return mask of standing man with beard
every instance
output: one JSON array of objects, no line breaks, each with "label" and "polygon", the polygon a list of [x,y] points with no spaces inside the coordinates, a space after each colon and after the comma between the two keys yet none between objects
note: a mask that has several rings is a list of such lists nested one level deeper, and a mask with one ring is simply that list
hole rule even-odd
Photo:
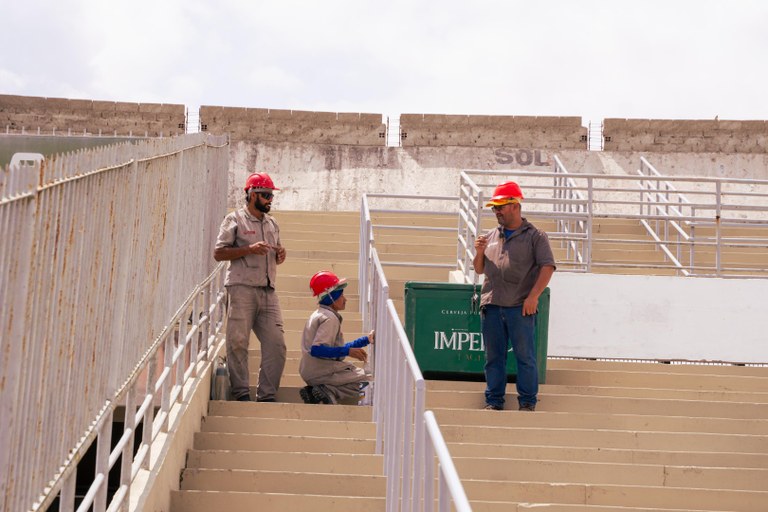
[{"label": "standing man with beard", "polygon": [[547,286],[555,270],[555,261],[546,233],[528,222],[521,214],[522,191],[516,183],[510,181],[496,187],[492,198],[486,206],[491,206],[500,226],[475,239],[476,254],[473,261],[476,273],[486,275],[481,292],[481,323],[486,355],[485,374],[487,386],[485,392],[486,410],[503,410],[507,378],[506,368],[509,346],[513,349],[517,364],[516,386],[518,395],[518,409],[522,411],[534,411],[537,402],[538,380],[535,340],[536,315],[539,297]]},{"label": "standing man with beard", "polygon": [[276,266],[285,261],[286,253],[280,242],[279,227],[276,221],[269,213],[276,188],[267,173],[253,173],[248,177],[244,188],[246,204],[239,209],[228,214],[221,225],[213,256],[216,261],[230,261],[225,284],[228,294],[226,346],[232,396],[239,401],[250,401],[248,354],[250,331],[254,332],[261,345],[261,360],[257,391],[257,402],[274,402],[280,383],[286,359],[286,351],[282,314],[275,288],[276,282]]}]

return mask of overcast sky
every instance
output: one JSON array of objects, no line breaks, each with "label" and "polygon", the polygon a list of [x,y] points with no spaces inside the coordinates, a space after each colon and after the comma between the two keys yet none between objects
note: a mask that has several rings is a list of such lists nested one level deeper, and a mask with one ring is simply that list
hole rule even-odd
[{"label": "overcast sky", "polygon": [[476,1],[250,0],[137,0],[122,3],[105,0],[0,0],[0,93],[135,102],[183,103],[190,107],[208,105],[387,114],[422,113],[563,116],[582,116],[584,124],[607,117],[683,119],[768,119],[768,3],[764,0],[640,0]]}]

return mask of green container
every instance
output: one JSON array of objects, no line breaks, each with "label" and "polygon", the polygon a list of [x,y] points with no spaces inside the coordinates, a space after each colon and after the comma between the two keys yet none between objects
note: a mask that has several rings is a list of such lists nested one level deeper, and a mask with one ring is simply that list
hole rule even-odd
[{"label": "green container", "polygon": [[[424,377],[430,379],[484,380],[485,356],[479,311],[480,285],[425,282],[406,282],[405,287],[405,329]],[[546,380],[546,368],[550,291],[547,287],[539,298],[535,337],[539,382],[543,384]],[[507,363],[508,381],[514,382],[517,372],[516,359],[510,347]]]}]

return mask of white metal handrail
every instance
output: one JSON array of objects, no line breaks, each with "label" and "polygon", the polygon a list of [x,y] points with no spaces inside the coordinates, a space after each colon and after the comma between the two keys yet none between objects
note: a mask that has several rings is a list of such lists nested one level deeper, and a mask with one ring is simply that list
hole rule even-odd
[{"label": "white metal handrail", "polygon": [[467,179],[465,174],[461,172],[459,190],[459,225],[458,229],[457,268],[466,278],[469,283],[476,284],[478,277],[474,270],[473,261],[475,254],[474,243],[481,230],[482,207],[484,203],[483,192],[475,183]]},{"label": "white metal handrail", "polygon": [[[768,267],[758,264],[744,264],[735,259],[727,260],[727,251],[748,248],[753,251],[768,250],[768,180],[685,177],[660,177],[655,169],[644,171],[650,175],[625,175],[565,174],[562,165],[555,172],[534,172],[517,170],[493,171],[464,171],[465,178],[476,184],[477,194],[486,193],[503,180],[518,180],[526,191],[525,210],[530,217],[554,219],[557,229],[548,233],[550,239],[566,244],[582,243],[583,251],[572,249],[558,265],[561,270],[581,272],[590,271],[593,267],[642,268],[630,262],[597,261],[594,256],[594,243],[612,244],[620,241],[594,233],[593,224],[603,219],[635,220],[647,230],[649,239],[622,239],[623,243],[644,245],[663,252],[668,263],[664,265],[648,264],[646,268],[668,268],[682,275],[733,277],[768,277]],[[457,261],[469,260],[474,251],[459,234]],[[458,265],[466,282],[473,282],[474,276],[471,269]],[[725,228],[741,228],[751,230],[749,235],[727,233]],[[714,256],[714,264],[707,264],[702,258],[704,249]],[[585,233],[579,229],[571,229],[575,225],[584,227]],[[691,233],[684,237],[687,226]],[[671,183],[683,185],[676,188]]]},{"label": "white metal handrail", "polygon": [[[456,469],[433,412],[427,410],[424,414],[427,436],[427,441],[423,446],[425,453],[424,459],[431,462],[437,454],[438,464],[438,511],[443,512],[448,512],[452,500],[454,508],[457,512],[468,512],[472,510],[461,483]],[[425,490],[424,503],[429,504],[434,501],[433,489],[432,485],[426,485]],[[434,481],[433,465],[429,464],[426,471],[425,481],[430,483]]]},{"label": "white metal handrail", "polygon": [[[95,505],[97,510],[108,504],[107,510],[121,510],[129,503],[131,486],[140,472],[157,470],[158,460],[152,463],[153,446],[161,434],[169,432],[169,419],[172,409],[184,406],[183,390],[190,382],[202,378],[204,372],[223,345],[224,304],[225,300],[224,283],[226,264],[221,262],[209,277],[197,287],[176,313],[172,321],[156,341],[100,417],[96,421],[97,428],[86,437],[95,437],[98,453],[95,479],[76,510],[85,512]],[[61,483],[60,510],[74,510],[74,486],[77,474],[77,465],[73,462],[67,464],[59,479]],[[125,413],[123,434],[111,451],[107,454],[111,441],[112,424],[115,411],[120,406],[124,407]],[[111,500],[107,501],[106,477],[121,457],[120,485]],[[134,439],[138,426],[142,426],[142,436],[138,449],[133,453]],[[50,495],[54,496],[58,486],[53,484]],[[163,446],[155,446],[156,451]]]},{"label": "white metal handrail", "polygon": [[363,312],[363,330],[377,329],[377,341],[374,360],[375,379],[373,416],[377,427],[376,451],[384,454],[385,473],[387,480],[387,510],[411,511],[428,510],[424,503],[431,503],[434,478],[431,471],[434,455],[427,458],[429,452],[425,447],[428,442],[441,456],[441,478],[447,474],[448,489],[439,499],[440,510],[445,510],[451,499],[457,505],[466,500],[460,481],[444,458],[448,452],[442,437],[432,433],[428,439],[425,427],[425,382],[393,302],[389,298],[389,286],[374,243],[368,197],[364,195],[361,203],[360,272],[361,307]]},{"label": "white metal handrail", "polygon": [[[559,157],[554,155],[554,172],[563,176],[554,178],[554,184],[555,188],[554,193],[556,199],[564,200],[564,202],[556,202],[554,206],[555,212],[583,215],[583,220],[576,217],[557,217],[556,225],[558,231],[566,233],[566,237],[570,238],[569,234],[574,233],[573,239],[564,243],[567,250],[565,260],[575,264],[575,269],[582,269],[588,272],[591,271],[591,236],[591,203],[580,190],[577,190],[575,181],[571,177]],[[577,240],[586,240],[586,243],[579,244]]]},{"label": "white metal handrail", "polygon": [[[657,221],[655,230],[647,220],[642,220],[641,223],[660,248],[683,276],[690,276],[690,269],[686,270],[681,262],[681,245],[677,243],[677,253],[673,255],[669,247],[668,226],[672,228],[677,242],[683,241],[690,242],[690,237],[673,216],[683,217],[683,207],[692,208],[690,201],[683,195],[678,193],[674,186],[663,178],[656,168],[642,156],[640,162],[640,167],[637,171],[638,175],[651,177],[656,179],[639,181],[639,185],[642,190],[649,191],[641,197],[647,198],[649,202],[659,203],[648,207],[648,213],[672,215],[670,220],[662,223],[664,227],[663,233],[659,233]],[[690,249],[690,268],[694,265],[694,247],[692,243]],[[674,203],[673,198],[677,198],[678,204]]]},{"label": "white metal handrail", "polygon": [[[159,337],[171,331],[175,314],[213,270],[212,251],[219,222],[226,210],[227,137],[197,134],[174,138],[119,144],[50,157],[35,165],[3,169],[0,184],[0,227],[3,239],[14,242],[0,245],[1,352],[0,371],[7,384],[0,389],[0,473],[14,476],[0,480],[3,509],[24,510],[45,507],[61,489],[61,510],[71,510],[74,502],[74,467],[94,440],[98,443],[97,467],[104,476],[119,454],[109,451],[113,412],[119,405],[149,407],[140,393],[125,388]],[[208,350],[211,312],[193,321],[192,330],[187,332],[186,316],[178,331],[183,340],[164,353],[165,363],[175,369],[164,372],[163,389],[153,390],[148,384],[146,393],[161,392],[164,408],[179,400],[178,379],[195,376],[188,365]],[[209,299],[194,298],[196,315],[216,302],[217,294],[210,290],[202,292]],[[106,509],[106,485],[95,483],[94,510]],[[128,453],[133,447],[125,436],[118,444]],[[127,413],[126,428],[135,433],[135,426]],[[119,501],[126,489],[122,480]],[[201,332],[209,337],[198,341]]]}]

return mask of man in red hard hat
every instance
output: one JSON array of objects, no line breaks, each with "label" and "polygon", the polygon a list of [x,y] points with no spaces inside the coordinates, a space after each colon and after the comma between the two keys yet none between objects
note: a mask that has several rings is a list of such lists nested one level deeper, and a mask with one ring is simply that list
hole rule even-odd
[{"label": "man in red hard hat", "polygon": [[257,401],[273,403],[280,384],[286,358],[286,349],[282,314],[275,288],[276,284],[276,266],[285,261],[286,251],[281,245],[278,222],[269,214],[276,187],[267,173],[253,173],[247,178],[245,186],[245,205],[227,215],[221,225],[213,256],[216,261],[230,261],[225,284],[228,294],[226,345],[232,396],[239,401],[250,401],[248,354],[250,331],[255,333],[261,345],[261,360],[257,393]]},{"label": "man in red hard hat", "polygon": [[340,279],[332,272],[325,270],[315,273],[310,280],[310,288],[318,301],[318,309],[312,313],[305,326],[302,337],[302,356],[298,372],[308,385],[300,390],[300,395],[305,403],[337,404],[341,401],[352,398],[359,398],[362,386],[370,380],[371,376],[353,364],[343,361],[348,356],[366,363],[367,353],[363,347],[374,343],[374,331],[346,344],[341,330],[342,318],[338,312],[346,308],[346,298],[343,293],[347,284],[345,279]]},{"label": "man in red hard hat", "polygon": [[475,271],[486,276],[481,291],[481,322],[486,355],[485,373],[487,385],[485,393],[486,410],[503,410],[505,399],[507,354],[511,344],[517,363],[516,385],[519,411],[534,411],[537,402],[538,375],[534,337],[538,299],[547,286],[556,268],[552,251],[546,234],[522,217],[521,208],[523,194],[517,183],[510,181],[497,186],[487,206],[492,207],[500,226],[475,239],[476,255],[473,262]]}]

